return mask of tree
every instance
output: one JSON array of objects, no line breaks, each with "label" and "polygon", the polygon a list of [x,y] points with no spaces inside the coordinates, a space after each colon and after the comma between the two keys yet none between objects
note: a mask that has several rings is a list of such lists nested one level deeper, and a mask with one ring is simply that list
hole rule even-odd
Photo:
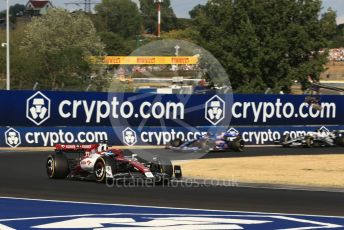
[{"label": "tree", "polygon": [[196,5],[193,9],[189,11],[189,14],[191,18],[195,18],[203,9],[205,6],[200,4]]},{"label": "tree", "polygon": [[339,24],[341,25],[338,25],[336,29],[336,33],[331,40],[330,48],[335,48],[344,47],[344,24]]},{"label": "tree", "polygon": [[[151,34],[156,33],[157,29],[157,21],[158,23],[157,14],[157,6],[154,0],[140,0],[140,8],[142,16],[144,19],[144,27],[146,32]],[[169,31],[176,28],[177,26],[177,19],[175,14],[171,6],[170,0],[164,0],[161,4],[161,30],[164,31]]]},{"label": "tree", "polygon": [[185,28],[187,29],[172,30],[166,33],[163,33],[162,36],[163,39],[176,39],[183,40],[198,44],[199,42],[199,32],[193,28]]},{"label": "tree", "polygon": [[137,5],[133,2],[129,0],[102,0],[101,4],[97,4],[95,8],[97,15],[96,22],[96,26],[98,31],[102,31],[111,32],[117,34],[126,39],[132,38],[141,33],[141,17]]},{"label": "tree", "polygon": [[262,92],[269,88],[276,92],[283,91],[288,93],[295,79],[305,86],[307,82],[307,76],[310,74],[317,78],[321,72],[326,61],[326,53],[321,55],[320,50],[328,46],[328,38],[333,34],[334,12],[330,11],[319,17],[322,4],[321,0],[268,0],[264,1],[248,0],[211,0],[204,6],[198,6],[192,12],[194,19],[194,23],[200,33],[203,46],[217,57],[229,74],[232,86],[237,92]]},{"label": "tree", "polygon": [[16,4],[12,6],[11,5],[9,10],[12,17],[21,16],[23,16],[24,12],[26,8],[25,5],[21,4]]},{"label": "tree", "polygon": [[[10,13],[10,20],[12,23],[16,23],[17,16],[18,17],[23,16],[25,9],[25,5],[20,4],[16,4],[12,6],[11,5],[9,9]],[[0,18],[5,18],[6,16],[6,10],[0,12]]]},{"label": "tree", "polygon": [[134,48],[135,47],[134,43],[136,42],[132,41],[129,41],[117,34],[112,32],[107,32],[103,31],[105,32],[100,32],[99,35],[102,41],[105,45],[105,50],[107,55],[110,56],[125,56],[130,54]]},{"label": "tree", "polygon": [[[100,77],[94,79],[95,72],[99,70],[99,65],[95,65],[90,58],[92,56],[98,56],[103,54],[103,45],[100,41],[92,22],[83,12],[72,13],[59,9],[50,9],[46,15],[34,18],[27,25],[20,41],[20,54],[22,63],[14,70],[16,76],[14,79],[30,81],[36,81],[45,89],[85,89],[87,86],[95,81],[103,81]],[[27,70],[24,65],[31,65]]]}]

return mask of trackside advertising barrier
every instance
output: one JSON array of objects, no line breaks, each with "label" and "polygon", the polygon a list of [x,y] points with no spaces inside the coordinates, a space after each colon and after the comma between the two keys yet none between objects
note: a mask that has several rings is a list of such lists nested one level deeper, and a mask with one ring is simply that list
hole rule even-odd
[{"label": "trackside advertising barrier", "polygon": [[327,95],[321,96],[320,102],[322,109],[317,111],[304,102],[305,95],[258,95],[250,94],[216,95],[211,94],[199,95],[168,95],[124,93],[98,93],[41,91],[0,91],[0,105],[3,110],[0,114],[0,128],[5,138],[0,140],[0,146],[51,146],[57,143],[82,143],[95,142],[106,139],[113,145],[165,144],[178,133],[182,139],[192,139],[192,134],[206,132],[215,127],[234,128],[241,133],[248,144],[271,144],[277,136],[289,131],[296,131],[303,132],[312,131],[318,127],[325,126],[330,130],[341,129],[344,124],[344,96]]},{"label": "trackside advertising barrier", "polygon": [[316,110],[304,102],[305,95],[263,95],[245,94],[223,95],[168,95],[121,93],[95,93],[73,92],[57,92],[9,91],[0,91],[0,106],[4,110],[0,115],[0,126],[22,126],[27,127],[40,126],[110,126],[127,124],[131,126],[140,126],[144,120],[144,126],[161,126],[162,120],[166,126],[181,126],[181,123],[191,126],[231,125],[236,126],[268,126],[285,124],[286,125],[335,125],[344,124],[344,96],[321,96],[322,111]]},{"label": "trackside advertising barrier", "polygon": [[[38,128],[32,127],[23,128],[23,127],[8,128],[0,128],[0,132],[4,134],[5,138],[0,138],[0,146],[20,147],[43,147],[51,147],[58,143],[65,144],[74,144],[95,143],[104,140],[108,140],[110,145],[123,145],[127,146],[144,145],[164,145],[169,143],[172,139],[177,138],[184,140],[191,140],[210,131],[208,128],[204,127],[191,131],[186,128],[178,127],[169,127],[165,128],[157,127],[147,127],[142,129],[130,127],[121,127],[117,128],[107,127],[42,127]],[[320,128],[330,130],[344,130],[344,126],[314,126],[310,127],[302,126],[297,127],[285,126],[279,127],[228,127],[232,131],[240,133],[247,144],[258,145],[270,145],[274,144],[274,140],[278,140],[286,134],[290,134],[291,137],[301,136]]]}]

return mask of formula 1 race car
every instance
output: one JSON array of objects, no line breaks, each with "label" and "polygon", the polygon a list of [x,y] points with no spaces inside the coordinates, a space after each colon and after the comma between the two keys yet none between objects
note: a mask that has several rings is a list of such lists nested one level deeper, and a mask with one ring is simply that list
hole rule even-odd
[{"label": "formula 1 race car", "polygon": [[338,146],[344,146],[344,130],[338,131],[333,131],[331,132],[326,130],[320,129],[314,132],[308,132],[307,135],[294,138],[291,138],[290,135],[284,135],[283,139],[279,142],[284,147],[301,146],[310,148],[311,147],[317,147]]},{"label": "formula 1 race car", "polygon": [[106,143],[102,143],[98,144],[72,145],[65,145],[59,144],[55,146],[55,152],[48,157],[46,163],[46,169],[48,177],[54,179],[61,179],[65,178],[87,180],[94,180],[97,182],[104,182],[107,180],[124,181],[122,182],[130,181],[149,180],[155,183],[166,183],[174,178],[179,179],[182,175],[180,166],[173,166],[169,159],[161,157],[155,157],[150,161],[139,158],[136,153],[130,156],[124,156],[123,151],[119,149],[108,150],[108,147]]},{"label": "formula 1 race car", "polygon": [[170,143],[166,148],[174,151],[183,152],[200,152],[221,151],[225,151],[232,150],[241,152],[244,150],[245,142],[238,133],[234,132],[225,132],[219,135],[214,135],[210,133],[204,135],[192,140],[184,142],[180,139],[173,139]]}]

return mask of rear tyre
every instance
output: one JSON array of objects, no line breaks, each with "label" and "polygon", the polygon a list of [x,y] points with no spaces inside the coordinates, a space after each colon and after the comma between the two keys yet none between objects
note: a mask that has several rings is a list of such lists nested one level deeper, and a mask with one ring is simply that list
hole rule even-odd
[{"label": "rear tyre", "polygon": [[170,145],[173,147],[178,147],[182,145],[183,143],[184,142],[180,139],[178,138],[176,139],[175,139],[171,141],[170,140]]},{"label": "rear tyre", "polygon": [[245,144],[243,139],[241,137],[237,137],[234,141],[233,139],[232,145],[232,149],[235,151],[242,152],[244,149]]},{"label": "rear tyre", "polygon": [[314,141],[312,137],[306,137],[306,141],[305,145],[308,149],[309,148],[313,147],[314,143]]},{"label": "rear tyre", "polygon": [[65,155],[61,154],[52,154],[54,155],[50,155],[47,159],[46,166],[46,171],[49,178],[54,179],[62,179],[66,178],[69,173],[69,166],[68,161]]},{"label": "rear tyre", "polygon": [[287,134],[283,136],[282,142],[282,146],[285,147],[290,147],[291,143],[287,143],[289,144],[286,143],[290,141],[290,136],[291,135]]},{"label": "rear tyre", "polygon": [[336,137],[335,142],[335,144],[339,146],[343,146],[344,148],[344,137],[342,136],[340,137]]}]

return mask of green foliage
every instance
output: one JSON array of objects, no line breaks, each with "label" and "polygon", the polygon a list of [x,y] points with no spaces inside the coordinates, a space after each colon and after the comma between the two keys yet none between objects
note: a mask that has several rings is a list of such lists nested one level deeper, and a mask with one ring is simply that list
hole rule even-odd
[{"label": "green foliage", "polygon": [[177,18],[177,24],[175,28],[176,29],[187,29],[191,27],[192,27],[193,23],[192,25],[192,20],[188,18]]},{"label": "green foliage", "polygon": [[[40,76],[37,70],[36,66],[39,66],[40,64],[36,58],[28,53],[23,52],[20,48],[21,39],[23,34],[25,30],[25,25],[17,23],[15,30],[11,30],[10,36],[11,36],[10,44],[11,78],[11,88],[16,89],[31,89],[36,82],[40,81]],[[3,78],[5,78],[6,70],[6,49],[0,49],[0,67]],[[6,41],[6,30],[0,30],[0,35],[1,41]]]},{"label": "green foliage", "polygon": [[98,31],[102,31],[111,32],[117,34],[126,39],[141,34],[141,17],[137,5],[133,2],[129,0],[102,0],[102,2],[96,5],[95,8],[97,15],[95,22]]},{"label": "green foliage", "polygon": [[90,60],[89,56],[98,56],[103,54],[103,45],[96,34],[96,31],[91,20],[84,13],[77,13],[71,14],[63,10],[57,9],[53,9],[43,16],[33,18],[31,22],[27,24],[24,31],[19,38],[17,35],[17,40],[11,41],[14,47],[13,52],[19,52],[12,56],[12,67],[13,85],[19,88],[26,88],[25,83],[32,86],[35,82],[39,83],[40,88],[53,90],[58,89],[84,89],[89,85],[100,79],[92,78],[91,75],[100,70],[100,66],[93,64]]},{"label": "green foliage", "polygon": [[333,37],[330,44],[330,48],[335,48],[344,47],[344,24],[341,24],[337,26],[335,35]]},{"label": "green foliage", "polygon": [[336,34],[337,30],[336,18],[337,16],[335,11],[330,8],[322,15],[321,21],[321,25],[323,29],[323,34],[325,37],[326,38],[331,41]]},{"label": "green foliage", "polygon": [[197,5],[190,11],[189,12],[190,17],[193,18],[194,18],[199,15],[204,8],[206,6],[199,4]]},{"label": "green foliage", "polygon": [[126,83],[116,79],[117,80],[112,80],[110,85],[108,89],[108,91],[113,92],[128,92],[132,93],[134,90],[134,89],[131,84]]},{"label": "green foliage", "polygon": [[[154,0],[140,0],[140,8],[142,16],[144,20],[144,27],[146,32],[152,34],[156,34],[157,28],[157,6],[154,2]],[[177,19],[173,10],[171,6],[170,0],[164,0],[162,4],[161,5],[161,30],[164,31],[169,31],[176,28],[177,26]]]},{"label": "green foliage", "polygon": [[229,74],[232,86],[237,92],[262,92],[269,87],[275,92],[283,91],[288,93],[294,80],[298,80],[305,86],[309,74],[318,77],[326,61],[325,55],[317,52],[328,45],[328,39],[334,34],[335,14],[331,9],[320,17],[321,5],[321,0],[267,0],[263,1],[249,0],[211,0],[204,6],[197,6],[191,13],[194,18],[194,23],[200,33],[202,40],[201,44],[218,58]]},{"label": "green foliage", "polygon": [[10,15],[14,17],[16,16],[20,16],[24,14],[25,9],[25,5],[21,4],[16,4],[12,6],[10,6],[9,11],[10,11]]},{"label": "green foliage", "polygon": [[102,41],[105,45],[106,54],[109,56],[118,56],[122,55],[125,56],[130,54],[134,48],[134,41],[129,41],[125,39],[118,34],[112,32],[108,32],[104,31],[105,32],[100,32],[99,35]]},{"label": "green foliage", "polygon": [[[20,4],[16,4],[12,6],[11,5],[9,9],[10,13],[10,19],[11,23],[16,23],[17,19],[17,16],[22,16],[25,10],[25,5]],[[6,10],[4,10],[0,12],[0,18],[5,18],[6,16]]]},{"label": "green foliage", "polygon": [[105,51],[107,55],[128,55],[136,48],[137,44],[137,38],[141,33],[142,29],[141,28],[142,20],[137,4],[129,0],[103,0],[100,4],[96,5],[95,9],[97,14],[92,18],[102,42],[105,44]]},{"label": "green foliage", "polygon": [[199,41],[199,31],[191,27],[186,29],[172,30],[170,31],[162,34],[162,38],[165,39],[176,39],[188,41],[197,44]]},{"label": "green foliage", "polygon": [[[344,46],[344,26],[335,24],[336,13],[330,8],[320,16],[322,1],[318,0],[211,0],[205,5],[197,5],[189,13],[192,19],[177,19],[171,7],[170,0],[164,0],[161,6],[162,14],[162,39],[180,39],[195,43],[210,51],[221,63],[225,68],[235,91],[240,92],[263,92],[269,87],[274,92],[289,92],[292,84],[296,80],[302,83],[305,88],[308,74],[318,77],[326,61],[327,52],[318,52],[327,47],[339,48]],[[112,76],[106,73],[103,66],[95,65],[90,62],[89,56],[108,55],[128,55],[137,48],[151,41],[157,40],[155,36],[144,34],[144,31],[155,35],[157,24],[157,12],[154,0],[140,0],[140,12],[134,0],[104,0],[94,8],[97,14],[71,13],[59,9],[52,10],[45,16],[34,18],[24,26],[19,20],[11,34],[11,75],[13,88],[22,89],[30,89],[38,81],[40,89],[105,90]],[[0,69],[2,76],[5,76],[5,49],[0,49]],[[24,5],[16,4],[10,8],[12,17],[24,10]],[[131,90],[129,86],[117,81],[112,90]],[[0,39],[5,42],[5,32],[0,29]],[[4,12],[0,12],[0,16],[5,16]],[[154,55],[153,52],[145,55]],[[14,17],[10,21],[15,22]],[[210,66],[208,71],[212,71]]]}]

